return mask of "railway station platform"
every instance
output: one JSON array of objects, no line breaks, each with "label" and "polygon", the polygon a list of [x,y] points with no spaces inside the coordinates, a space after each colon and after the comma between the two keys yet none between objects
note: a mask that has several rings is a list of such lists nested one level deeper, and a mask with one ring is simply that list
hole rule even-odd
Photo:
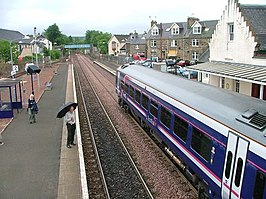
[{"label": "railway station platform", "polygon": [[[25,108],[7,127],[3,133],[4,145],[0,146],[0,198],[12,198],[16,199],[25,198],[29,199],[42,198],[82,198],[82,180],[80,166],[80,146],[76,145],[70,149],[66,148],[66,128],[63,119],[56,119],[56,114],[59,107],[66,101],[73,100],[73,79],[71,66],[67,64],[63,64],[58,68],[57,73],[52,80],[53,89],[49,91],[44,92],[38,103],[39,111],[37,118],[37,123],[33,124],[29,124],[27,111]],[[81,145],[81,140],[78,144]]]}]

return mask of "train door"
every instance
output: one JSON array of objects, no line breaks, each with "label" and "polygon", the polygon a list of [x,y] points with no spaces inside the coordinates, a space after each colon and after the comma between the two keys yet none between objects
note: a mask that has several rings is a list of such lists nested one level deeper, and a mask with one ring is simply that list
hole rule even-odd
[{"label": "train door", "polygon": [[225,161],[223,173],[221,194],[223,199],[236,199],[240,198],[241,191],[243,178],[245,167],[246,158],[248,149],[249,143],[248,141],[238,136],[232,132],[229,132],[227,145]]}]

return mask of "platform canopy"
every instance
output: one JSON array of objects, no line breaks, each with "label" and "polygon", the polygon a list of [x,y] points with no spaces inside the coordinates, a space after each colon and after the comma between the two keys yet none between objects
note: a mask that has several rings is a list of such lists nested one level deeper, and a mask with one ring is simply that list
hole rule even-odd
[{"label": "platform canopy", "polygon": [[232,79],[244,81],[254,83],[261,85],[266,85],[266,68],[265,66],[261,66],[245,64],[238,63],[218,62],[206,62],[206,63],[195,65],[185,67],[189,70],[204,73],[221,77],[224,77]]}]

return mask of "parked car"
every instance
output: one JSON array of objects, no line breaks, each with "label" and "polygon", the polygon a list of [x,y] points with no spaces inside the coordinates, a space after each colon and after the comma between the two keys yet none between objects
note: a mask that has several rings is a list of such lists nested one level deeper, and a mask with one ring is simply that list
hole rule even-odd
[{"label": "parked car", "polygon": [[177,65],[184,67],[186,66],[190,66],[191,64],[189,60],[182,60],[178,62]]},{"label": "parked car", "polygon": [[191,79],[192,78],[193,80],[193,78],[197,78],[198,76],[198,72],[194,71],[189,71],[185,69],[186,70],[182,72],[182,76],[188,78],[189,74]]}]

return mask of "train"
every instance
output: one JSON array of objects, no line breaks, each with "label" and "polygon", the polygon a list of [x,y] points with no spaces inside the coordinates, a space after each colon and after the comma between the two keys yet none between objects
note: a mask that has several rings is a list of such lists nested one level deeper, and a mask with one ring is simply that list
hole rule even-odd
[{"label": "train", "polygon": [[249,199],[249,198],[258,199],[266,199],[266,187],[265,187],[266,175],[266,102],[262,100],[191,80],[171,74],[140,66],[127,64],[119,67],[116,72],[116,90],[118,97],[118,103],[127,111],[131,112],[145,130],[149,130],[157,139],[163,145],[165,150],[175,161],[184,174],[198,190],[198,198]]}]

